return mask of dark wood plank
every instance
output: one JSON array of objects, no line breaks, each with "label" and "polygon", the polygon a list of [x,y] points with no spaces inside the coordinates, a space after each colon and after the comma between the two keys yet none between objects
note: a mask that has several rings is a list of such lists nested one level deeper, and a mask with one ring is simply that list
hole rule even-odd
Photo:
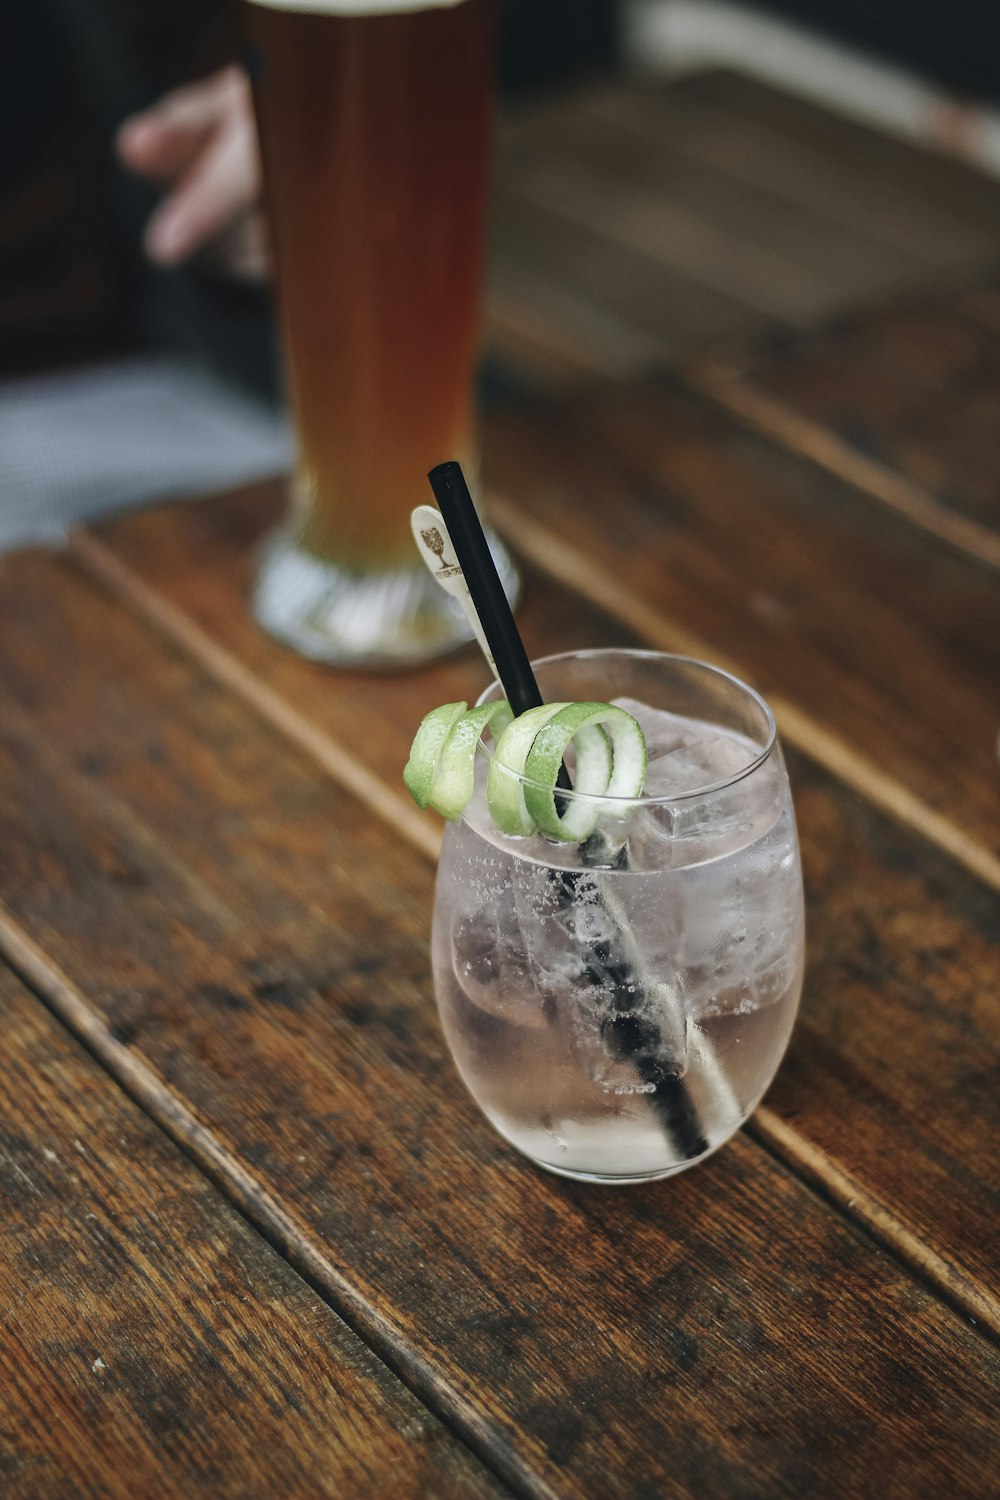
[{"label": "dark wood plank", "polygon": [[[862,1019],[875,1009],[901,1037],[909,1037],[909,993],[916,976],[942,975],[940,934],[963,932],[971,984],[990,992],[998,936],[989,919],[997,898],[945,862],[943,872],[912,834],[892,842],[892,824],[875,816],[856,824],[857,799],[846,787],[795,762],[818,789],[799,817],[809,885],[864,867],[843,889],[853,915],[832,917],[827,895],[813,901],[810,944],[828,954],[828,965],[814,977],[817,1026],[816,1067],[829,1089],[816,1088],[816,1108],[805,1119],[793,1108],[799,1162],[810,1172],[813,1145],[825,1154],[828,1189],[863,1207],[873,1221],[883,1204],[907,1237],[906,1252],[918,1264],[926,1247],[943,1261],[949,1286],[963,1295],[967,1267],[976,1284],[990,1284],[988,1223],[997,1178],[980,1153],[985,1137],[972,1095],[957,1091],[933,1123],[936,1145],[946,1154],[932,1170],[899,1122],[921,1119],[940,1055],[959,1059],[972,1077],[982,1056],[992,1056],[1000,1026],[992,1013],[971,1036],[964,1020],[971,995],[952,968],[921,991],[941,1027],[940,1047],[908,1046],[885,1079],[867,1049]],[[428,703],[475,697],[483,684],[483,668],[471,650],[416,675],[386,679],[320,670],[268,642],[248,619],[245,601],[255,540],[274,515],[277,493],[261,490],[186,508],[132,516],[105,531],[117,557],[127,560],[154,595],[139,586],[138,606],[148,608],[154,599],[177,613],[159,621],[169,631],[192,622],[201,634],[186,645],[203,653],[205,639],[245,666],[253,683],[274,695],[262,708],[281,729],[286,708],[305,713],[331,743],[342,737],[360,745],[390,787],[396,784],[413,728]],[[648,643],[603,611],[531,569],[520,619],[527,643],[535,654],[578,646]],[[846,1135],[840,1103],[826,1119],[824,1099],[839,1089],[840,1047],[845,1067],[856,1067],[879,1117],[877,1128]],[[978,1163],[960,1214],[941,1214],[968,1151]],[[861,828],[837,865],[827,867],[831,830]],[[886,974],[893,970],[908,975],[892,1007],[885,1011]],[[872,930],[893,936],[887,958],[869,937],[858,954],[858,934]],[[867,1141],[901,1133],[886,1157],[867,1150]],[[848,994],[855,1026],[833,1017]],[[946,917],[939,903],[942,889],[949,891]],[[844,1172],[843,1192],[833,1180]]]},{"label": "dark wood plank", "polygon": [[766,186],[857,228],[860,234],[901,248],[937,266],[967,264],[994,251],[1000,227],[1000,198],[993,178],[968,165],[897,138],[738,73],[720,70],[682,78],[659,90],[659,102],[647,104],[647,95],[631,88],[616,95],[618,106],[629,99],[638,101],[634,118],[646,119],[653,106],[672,121],[684,148],[762,187]]},{"label": "dark wood plank", "polygon": [[966,272],[1000,250],[1000,193],[981,174],[734,75],[711,72],[660,85],[632,81],[587,86],[564,97],[517,108],[499,131],[492,229],[492,269],[486,321],[490,344],[524,377],[546,387],[570,388],[588,375],[633,376],[665,361],[686,359],[762,326],[762,318],[806,325],[877,294],[894,295],[933,272]]},{"label": "dark wood plank", "polygon": [[948,517],[966,518],[991,535],[980,538],[970,527],[956,533],[972,554],[1000,560],[1000,326],[970,314],[990,291],[963,286],[864,310],[819,333],[776,340],[727,362],[740,391],[771,398],[787,441],[808,453],[815,451],[817,433],[834,437],[851,457],[876,466],[877,472],[906,480]]},{"label": "dark wood plank", "polygon": [[516,310],[523,318],[526,310],[550,330],[549,338],[556,347],[574,351],[577,362],[610,377],[632,376],[666,361],[689,357],[713,340],[739,336],[759,324],[759,315],[736,296],[696,280],[682,269],[668,270],[659,257],[620,243],[508,188],[501,182],[494,191],[491,233],[491,269],[487,316],[503,330]]},{"label": "dark wood plank", "polygon": [[[498,181],[507,192],[629,251],[659,262],[663,279],[680,273],[696,286],[712,288],[771,318],[811,322],[857,298],[904,285],[925,268],[925,262],[908,248],[885,245],[865,237],[863,213],[843,224],[781,192],[719,168],[685,151],[685,129],[669,117],[670,91],[621,89],[587,92],[534,110],[526,121],[507,130],[497,169]],[[607,281],[603,295],[611,295],[614,283]],[[667,101],[662,119],[657,103]]]},{"label": "dark wood plank", "polygon": [[0,1441],[0,1488],[7,1500],[59,1500],[82,1496],[408,1495],[495,1496],[506,1492],[377,1359],[5,968],[0,965],[0,1006],[5,1062],[0,1077],[0,1182],[5,1210],[0,1250],[0,1358],[4,1371]]},{"label": "dark wood plank", "polygon": [[[939,1487],[985,1495],[994,1359],[981,1339],[859,1232],[744,1136],[691,1176],[616,1196],[547,1179],[521,1163],[479,1119],[449,1070],[433,1017],[427,973],[428,865],[198,670],[60,560],[21,558],[10,568],[3,593],[4,755],[0,810],[15,862],[0,872],[0,899],[107,1025],[107,1058],[141,1054],[160,1081],[213,1130],[219,1153],[260,1214],[278,1202],[291,1253],[303,1253],[338,1303],[507,1477],[532,1493],[829,1495],[894,1484],[899,1495]],[[391,703],[412,678],[368,683]]]},{"label": "dark wood plank", "polygon": [[[996,795],[996,698],[1000,672],[1000,593],[990,572],[938,543],[851,486],[756,435],[713,407],[663,381],[540,410],[533,406],[498,417],[491,431],[488,477],[534,525],[546,528],[553,560],[570,550],[602,561],[602,571],[628,601],[638,600],[652,620],[665,619],[752,674],[762,690],[807,712],[817,724],[917,797],[995,859],[1000,847],[1000,808]],[[798,741],[820,740],[804,727]]]}]

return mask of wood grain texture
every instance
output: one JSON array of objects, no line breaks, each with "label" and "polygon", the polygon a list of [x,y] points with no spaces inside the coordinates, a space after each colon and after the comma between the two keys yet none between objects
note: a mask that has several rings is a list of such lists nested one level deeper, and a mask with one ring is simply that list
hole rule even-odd
[{"label": "wood grain texture", "polygon": [[994,184],[973,170],[866,129],[764,85],[723,72],[708,72],[659,85],[632,80],[588,85],[566,96],[517,108],[499,130],[492,223],[492,270],[486,322],[490,346],[523,378],[548,388],[572,388],[597,374],[619,379],[751,334],[763,336],[843,312],[861,299],[897,294],[935,274],[964,274],[1000,252],[1000,211]]},{"label": "wood grain texture", "polygon": [[654,102],[685,147],[707,160],[710,152],[737,175],[811,206],[839,222],[856,225],[859,233],[943,267],[973,263],[994,251],[1000,227],[1000,204],[994,179],[971,166],[904,141],[741,74],[722,70],[689,76],[652,91],[657,101],[629,87],[617,96],[644,117]]},{"label": "wood grain texture", "polygon": [[0,1251],[0,1361],[4,1370],[0,1424],[0,1489],[7,1500],[60,1500],[83,1496],[233,1496],[496,1495],[506,1492],[285,1263],[5,967],[0,967],[0,1013],[5,1061],[0,1077],[0,1185],[5,1209]]},{"label": "wood grain texture", "polygon": [[[912,1493],[943,1488],[985,1496],[994,1358],[983,1341],[859,1232],[744,1136],[690,1177],[620,1195],[552,1181],[531,1170],[489,1132],[453,1079],[434,1020],[426,965],[431,873],[424,862],[190,662],[152,635],[61,560],[20,558],[5,581],[0,648],[6,685],[0,811],[15,863],[0,872],[1,901],[105,1021],[107,1057],[137,1054],[211,1135],[249,1212],[279,1202],[290,1254],[304,1257],[352,1322],[522,1491],[543,1495]],[[368,685],[393,697],[404,678]],[[58,696],[43,686],[61,671]]]},{"label": "wood grain texture", "polygon": [[602,561],[603,569],[628,595],[737,665],[765,694],[788,700],[948,819],[994,858],[1000,850],[1000,805],[996,793],[997,684],[1000,680],[1000,594],[993,576],[841,481],[744,428],[712,406],[664,381],[499,417],[491,430],[487,476],[502,495],[517,498],[508,515],[523,514],[550,536],[553,556],[562,548]]},{"label": "wood grain texture", "polygon": [[871,490],[884,493],[887,479],[934,506],[969,552],[1000,567],[1000,329],[969,313],[982,299],[976,289],[967,286],[864,310],[826,330],[798,338],[774,339],[758,353],[751,348],[731,363],[720,363],[721,399],[726,400],[726,374],[736,395],[763,399],[762,421],[783,422],[782,437],[810,455],[824,439],[838,445],[840,470],[859,473],[859,462],[872,468]]},{"label": "wood grain texture", "polygon": [[548,205],[511,188],[501,179],[493,193],[488,311],[502,320],[508,305],[532,312],[549,323],[553,341],[577,351],[577,359],[611,378],[630,377],[670,360],[686,357],[712,340],[739,336],[757,326],[761,317],[735,294],[698,280],[681,267],[668,272],[661,258],[550,209]]},{"label": "wood grain texture", "polygon": [[[659,262],[664,280],[679,272],[694,288],[707,287],[769,317],[797,322],[814,320],[851,299],[904,285],[923,269],[924,262],[910,250],[884,245],[866,236],[863,217],[843,224],[785,194],[699,158],[685,150],[686,125],[671,116],[672,89],[642,91],[621,86],[604,91],[588,89],[576,97],[537,107],[504,133],[496,177],[505,193],[531,203],[551,217],[591,232],[621,252],[622,271],[630,260]],[[613,293],[613,282],[604,284],[605,297]]]},{"label": "wood grain texture", "polygon": [[[1000,858],[972,832],[967,832],[912,791],[893,772],[859,751],[850,741],[838,735],[792,701],[772,690],[767,694],[784,742],[805,752],[810,759],[871,804],[949,855],[992,889],[1000,892]],[[563,533],[558,536],[495,491],[490,496],[491,515],[510,536],[515,536],[523,554],[545,574],[598,606],[653,648],[712,662],[738,676],[750,676],[742,662],[632,590],[627,573],[624,577],[572,545]],[[116,571],[120,567],[98,543],[87,543],[99,552],[101,570]]]},{"label": "wood grain texture", "polygon": [[[952,1295],[1000,1327],[1000,1313],[991,1292],[988,1224],[996,1206],[997,1176],[984,1151],[983,1091],[968,1092],[960,1080],[930,1122],[921,1119],[943,1055],[972,1078],[1000,1046],[1000,1020],[979,995],[991,996],[1000,956],[996,895],[866,808],[852,792],[802,759],[792,762],[800,798],[799,819],[810,899],[811,966],[822,951],[825,964],[811,973],[806,1022],[818,1018],[812,1077],[829,1076],[839,1103],[826,1119],[823,1088],[816,1085],[810,1114],[790,1105],[786,1121],[796,1129],[802,1170],[814,1176],[814,1151],[821,1154],[830,1191],[865,1214],[876,1233],[886,1234],[882,1216],[893,1219],[899,1251],[923,1269],[925,1254],[936,1258],[936,1274]],[[272,645],[250,622],[242,605],[258,531],[270,522],[277,495],[260,491],[198,505],[134,516],[105,530],[115,557],[131,564],[136,607],[149,609],[162,601],[243,665],[279,702],[305,714],[332,743],[347,733],[366,745],[372,771],[394,786],[412,730],[429,703],[475,698],[483,684],[483,669],[472,651],[420,673],[390,680],[325,672]],[[520,626],[534,654],[592,645],[648,644],[611,615],[530,570]],[[888,1076],[862,1035],[867,1015],[887,1016],[888,1030],[908,1034],[909,987],[916,982],[944,1029],[933,1048],[914,1045],[896,1053]],[[975,1163],[960,1210],[940,1212],[968,1152]],[[843,1108],[838,1052],[843,1046],[860,1095],[852,1111]],[[932,1170],[922,1146],[928,1127],[944,1156]],[[870,1107],[878,1120],[857,1133],[843,1125]],[[906,974],[887,1010],[886,975]],[[940,957],[949,943],[962,950],[958,968]],[[831,829],[841,841],[839,861],[829,862]],[[783,1113],[780,1078],[768,1107]],[[888,958],[870,935],[890,934]],[[971,1039],[965,1017],[970,1011],[978,1017]],[[285,732],[281,710],[268,721]],[[800,1030],[797,1046],[810,1047],[809,1035]]]}]

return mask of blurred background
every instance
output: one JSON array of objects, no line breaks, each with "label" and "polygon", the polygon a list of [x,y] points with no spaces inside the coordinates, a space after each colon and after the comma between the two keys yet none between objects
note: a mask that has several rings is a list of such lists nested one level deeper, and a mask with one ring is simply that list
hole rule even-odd
[{"label": "blurred background", "polygon": [[[511,392],[630,377],[756,336],[819,326],[867,302],[982,271],[1000,251],[1000,12],[976,1],[769,0],[767,6],[716,0],[502,0],[498,65],[501,91],[486,324],[485,399],[500,402]],[[154,175],[127,168],[114,142],[123,122],[178,87],[213,75],[240,56],[239,8],[223,0],[6,0],[0,13],[0,548],[57,536],[79,518],[164,496],[193,494],[285,469],[290,459],[266,277],[246,224],[232,225],[178,262],[155,265],[142,238],[164,190]]]}]

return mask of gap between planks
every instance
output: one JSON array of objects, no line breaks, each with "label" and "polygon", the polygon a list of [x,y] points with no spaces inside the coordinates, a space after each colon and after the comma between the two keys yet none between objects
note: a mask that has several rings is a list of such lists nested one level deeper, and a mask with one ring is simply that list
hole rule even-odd
[{"label": "gap between planks", "polygon": [[727,363],[707,357],[696,361],[680,374],[683,382],[692,390],[723,408],[743,425],[816,464],[974,561],[1000,571],[1000,535],[976,520],[950,511],[918,484],[881,463],[858,452],[831,431],[765,392]]},{"label": "gap between planks", "polygon": [[[80,531],[70,537],[70,549],[93,576],[197,660],[218,680],[249,702],[265,720],[321,765],[326,771],[434,861],[438,858],[441,837],[407,797],[393,789],[254,674],[182,611],[149,586],[99,540]],[[1000,858],[793,704],[780,697],[768,695],[782,737],[888,815],[943,850],[985,884],[1000,892]],[[739,663],[630,593],[611,576],[494,490],[489,499],[490,518],[535,566],[618,619],[655,648],[708,660],[740,677],[747,675]]]},{"label": "gap between planks", "polygon": [[[794,704],[771,693],[769,698],[782,738],[884,812],[942,850],[991,888],[1000,891],[1000,857],[929,806],[910,790]],[[604,568],[595,563],[495,491],[489,496],[490,519],[536,567],[605,610],[656,648],[710,661],[740,677],[748,676],[741,665],[636,596]]]},{"label": "gap between planks", "polygon": [[130,604],[145,621],[152,624],[203,666],[211,676],[250,704],[259,715],[315,761],[342,786],[389,823],[432,860],[437,860],[441,836],[425,819],[408,796],[387,786],[380,778],[259,679],[236,656],[214,642],[193,620],[149,587],[100,542],[83,532],[71,535],[69,549],[84,563],[88,571],[120,598]]},{"label": "gap between planks", "polygon": [[104,1020],[70,978],[40,948],[0,902],[0,957],[128,1095],[171,1139],[266,1240],[418,1399],[453,1431],[461,1442],[521,1500],[559,1500],[558,1495],[511,1450],[504,1447],[488,1424],[434,1368],[374,1302],[366,1299],[281,1206],[140,1056],[112,1037]]},{"label": "gap between planks", "polygon": [[[331,776],[411,841],[430,861],[437,861],[441,834],[404,799],[267,686],[185,614],[151,588],[95,537],[79,532],[70,539],[71,550],[97,580],[137,611],[138,615],[196,659],[212,677],[242,697],[274,729],[314,759]],[[881,1203],[825,1153],[765,1107],[757,1110],[750,1129],[758,1142],[836,1206],[964,1316],[1000,1337],[1000,1303],[927,1245],[920,1235]],[[1000,861],[793,706],[771,698],[783,737],[880,808],[944,850],[979,878],[1000,891]],[[617,617],[656,647],[720,661],[710,646],[635,599],[605,574],[495,493],[490,498],[490,518],[516,539],[520,551],[539,567]],[[88,1044],[98,1051],[94,1037],[104,1035],[85,1002],[60,975],[51,1003],[80,1036],[72,1018],[86,1010]],[[117,1078],[118,1046],[110,1038],[98,1053]],[[147,1086],[175,1112],[184,1108],[157,1084],[151,1072]],[[33,985],[45,984],[46,961],[38,954]],[[12,924],[0,921],[0,945],[11,941]],[[241,1182],[253,1185],[234,1161],[231,1168]],[[71,990],[75,998],[64,1014],[63,997]],[[268,1208],[285,1224],[281,1209],[269,1202]],[[212,1140],[210,1150],[230,1160]],[[212,1139],[187,1113],[194,1129]],[[303,1241],[305,1261],[314,1252]],[[120,1048],[130,1067],[136,1061]],[[10,960],[23,973],[24,963]],[[350,1285],[343,1283],[350,1304]]]},{"label": "gap between planks", "polygon": [[869,1235],[962,1316],[967,1316],[979,1330],[1000,1341],[1000,1302],[990,1291],[934,1251],[919,1232],[863,1187],[827,1153],[808,1140],[767,1106],[758,1106],[743,1130],[852,1221],[859,1221]]}]

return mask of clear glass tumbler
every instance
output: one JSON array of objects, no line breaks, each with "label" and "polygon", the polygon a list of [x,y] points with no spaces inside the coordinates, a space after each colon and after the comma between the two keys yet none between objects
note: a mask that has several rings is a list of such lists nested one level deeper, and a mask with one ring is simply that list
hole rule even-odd
[{"label": "clear glass tumbler", "polygon": [[[264,548],[255,590],[253,612],[266,629],[308,657],[341,664],[404,664],[434,655],[470,637],[462,612],[419,562],[409,530],[410,510],[430,498],[425,475],[435,464],[457,458],[474,488],[477,463],[473,382],[478,350],[492,106],[493,0],[250,0],[244,9],[253,61],[253,85],[276,277],[277,303],[297,449],[290,517]],[[497,543],[495,555],[509,595],[518,586],[511,560]]]},{"label": "clear glass tumbler", "polygon": [[[484,801],[490,750],[480,745],[474,796],[462,818],[446,828],[437,879],[433,942],[435,984],[443,1028],[460,1074],[477,1103],[502,1136],[541,1167],[565,1176],[614,1184],[672,1175],[704,1158],[739,1130],[771,1083],[787,1045],[800,999],[804,951],[803,893],[794,812],[772,713],[756,692],[719,668],[653,652],[601,650],[551,657],[534,664],[545,701],[589,699],[619,703],[642,722],[651,758],[642,797],[603,806],[597,832],[583,844],[560,844],[542,837],[513,838],[496,831]],[[481,702],[503,695],[494,683]]]}]

